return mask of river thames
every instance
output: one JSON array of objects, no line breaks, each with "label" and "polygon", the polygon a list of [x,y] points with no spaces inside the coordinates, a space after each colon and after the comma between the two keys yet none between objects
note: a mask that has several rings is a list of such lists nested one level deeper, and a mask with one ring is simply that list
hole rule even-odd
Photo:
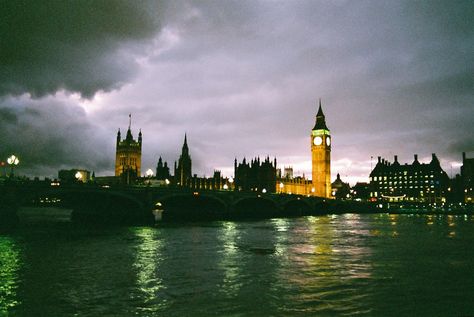
[{"label": "river thames", "polygon": [[242,222],[219,222],[160,225],[156,227],[125,227],[103,228],[77,227],[67,224],[22,227],[0,235],[0,316],[213,316],[329,316],[340,315],[397,316],[474,316],[474,215],[449,216],[372,214],[368,215],[345,214],[339,215]]}]

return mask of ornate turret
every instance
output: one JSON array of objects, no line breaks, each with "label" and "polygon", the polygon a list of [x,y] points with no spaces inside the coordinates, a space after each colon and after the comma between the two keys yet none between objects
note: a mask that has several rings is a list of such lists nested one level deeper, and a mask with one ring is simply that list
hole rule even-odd
[{"label": "ornate turret", "polygon": [[120,143],[121,139],[121,135],[120,128],[118,130],[116,144],[118,145]]},{"label": "ornate turret", "polygon": [[185,132],[184,142],[182,148],[182,153],[186,153],[187,154],[189,153],[189,149],[187,143],[187,135]]},{"label": "ornate turret", "polygon": [[191,158],[189,154],[189,150],[187,142],[187,134],[185,133],[184,140],[182,148],[182,152],[179,158],[177,168],[175,162],[175,180],[179,185],[183,186],[187,186],[188,183],[192,176],[192,162]]},{"label": "ornate turret", "polygon": [[140,128],[138,138],[138,142],[140,145],[141,148],[142,144],[142,133]]}]

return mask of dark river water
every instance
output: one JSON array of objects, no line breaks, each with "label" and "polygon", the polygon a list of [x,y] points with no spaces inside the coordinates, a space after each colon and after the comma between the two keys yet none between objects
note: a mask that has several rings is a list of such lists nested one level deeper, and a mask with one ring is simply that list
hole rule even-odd
[{"label": "dark river water", "polygon": [[347,214],[341,215],[243,222],[218,222],[165,225],[155,227],[101,228],[72,227],[68,225],[23,227],[0,236],[0,316],[295,316],[331,316],[358,315],[381,316],[474,316],[474,216],[390,215],[386,214],[366,215]]}]

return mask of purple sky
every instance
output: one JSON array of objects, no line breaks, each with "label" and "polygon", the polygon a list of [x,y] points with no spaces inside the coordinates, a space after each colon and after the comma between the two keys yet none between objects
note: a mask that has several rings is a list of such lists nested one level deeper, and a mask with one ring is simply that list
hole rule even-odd
[{"label": "purple sky", "polygon": [[372,157],[382,156],[391,160],[397,154],[401,163],[412,163],[415,152],[426,163],[435,152],[448,175],[458,173],[463,150],[474,157],[474,18],[473,1],[190,1],[151,2],[119,1],[65,1],[52,3],[8,1],[0,9],[0,156],[2,161],[13,152],[20,157],[19,174],[56,177],[58,169],[83,168],[96,171],[96,175],[113,175],[116,129],[127,130],[128,114],[132,112],[132,132],[136,138],[140,127],[143,133],[142,171],[154,167],[160,154],[171,165],[178,158],[186,131],[193,163],[193,173],[210,176],[215,168],[222,170],[225,176],[231,176],[234,157],[276,156],[281,167],[292,165],[296,174],[311,174],[310,134],[320,97],[332,137],[332,171],[334,179],[337,172],[347,181],[367,180]]}]

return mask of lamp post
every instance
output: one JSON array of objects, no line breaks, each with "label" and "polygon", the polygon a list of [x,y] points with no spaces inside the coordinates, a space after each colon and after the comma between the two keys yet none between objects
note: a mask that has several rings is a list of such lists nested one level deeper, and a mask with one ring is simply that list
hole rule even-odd
[{"label": "lamp post", "polygon": [[19,163],[19,159],[15,155],[11,155],[7,160],[7,163],[10,165],[11,169],[10,177],[13,177],[14,175],[14,167],[18,165]]}]

